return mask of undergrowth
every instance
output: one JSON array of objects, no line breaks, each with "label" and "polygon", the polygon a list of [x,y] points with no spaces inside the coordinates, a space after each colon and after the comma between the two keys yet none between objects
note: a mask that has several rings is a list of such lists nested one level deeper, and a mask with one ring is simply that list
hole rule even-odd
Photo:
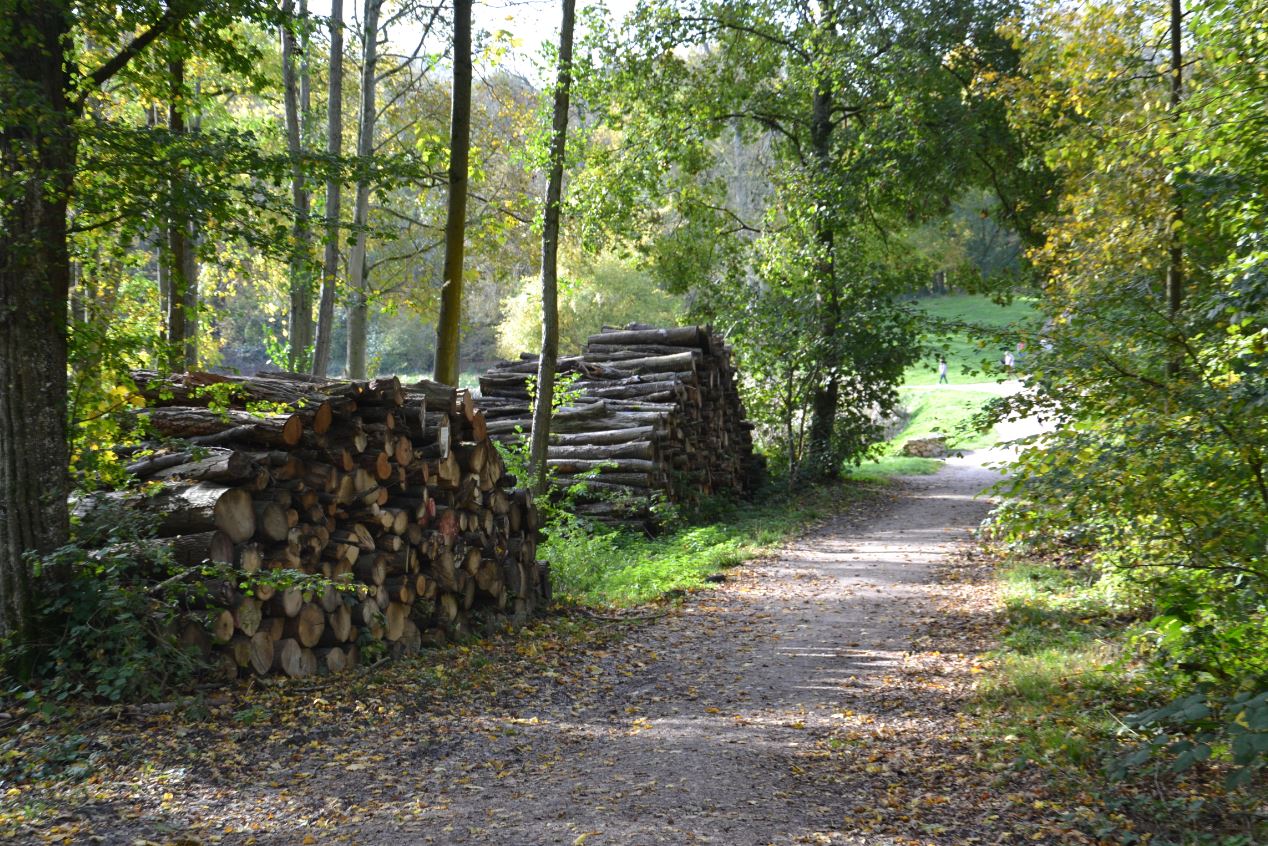
[{"label": "undergrowth", "polygon": [[1070,800],[1070,820],[1100,842],[1189,846],[1247,846],[1268,841],[1268,818],[1263,815],[1263,779],[1251,771],[1243,783],[1229,777],[1240,773],[1231,744],[1216,740],[1200,760],[1189,760],[1177,767],[1178,756],[1163,758],[1141,752],[1165,743],[1191,743],[1180,733],[1159,732],[1147,717],[1182,695],[1184,688],[1147,658],[1156,634],[1150,612],[1112,580],[1078,562],[1010,557],[1003,560],[997,577],[1005,627],[979,691],[977,706],[993,742],[998,766],[1041,767]]},{"label": "undergrowth", "polygon": [[862,496],[862,489],[845,486],[822,487],[799,491],[796,495],[766,494],[760,504],[718,500],[706,502],[684,518],[687,525],[654,537],[574,521],[555,524],[538,554],[549,561],[557,598],[565,602],[603,606],[623,606],[644,603],[704,585],[711,575],[762,555],[851,499]]}]

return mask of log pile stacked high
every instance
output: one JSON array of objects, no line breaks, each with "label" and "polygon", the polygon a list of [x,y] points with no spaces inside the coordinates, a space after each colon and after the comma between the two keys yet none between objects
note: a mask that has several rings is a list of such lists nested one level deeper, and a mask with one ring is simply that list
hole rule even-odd
[{"label": "log pile stacked high", "polygon": [[[367,647],[405,654],[468,632],[477,614],[489,623],[522,622],[549,596],[548,575],[536,560],[537,513],[531,497],[507,472],[469,393],[427,381],[404,386],[394,376],[365,382],[318,381],[291,374],[267,373],[248,378],[195,372],[164,378],[140,371],[133,376],[149,403],[136,417],[155,438],[128,468],[158,492],[98,494],[75,504],[81,515],[109,500],[156,514],[158,541],[193,574],[204,561],[232,566],[239,577],[257,574],[252,592],[238,590],[238,578],[203,585],[205,599],[192,605],[181,638],[208,651],[227,675],[277,672],[297,676],[354,665]],[[258,577],[268,570],[289,570],[328,577],[281,589]],[[247,411],[264,405],[274,412]]]},{"label": "log pile stacked high", "polygon": [[[695,326],[662,328],[633,324],[622,329],[608,328],[590,337],[582,355],[559,358],[557,374],[577,377],[571,388],[576,396],[553,416],[548,461],[558,485],[575,485],[579,474],[597,471],[586,484],[591,501],[580,505],[581,512],[611,522],[645,521],[654,491],[677,503],[713,493],[750,491],[759,484],[765,469],[762,457],[753,452],[752,424],[745,419],[730,346],[708,327]],[[512,443],[528,437],[531,431],[529,381],[537,371],[537,356],[525,355],[518,361],[499,364],[480,377],[481,398],[476,402],[487,415],[489,436]]]}]

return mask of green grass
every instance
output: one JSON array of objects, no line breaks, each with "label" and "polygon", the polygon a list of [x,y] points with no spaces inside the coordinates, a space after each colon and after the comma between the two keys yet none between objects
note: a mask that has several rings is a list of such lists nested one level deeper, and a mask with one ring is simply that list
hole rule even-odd
[{"label": "green grass", "polygon": [[1001,569],[999,579],[1006,626],[999,646],[990,657],[993,665],[979,690],[979,706],[986,715],[1000,752],[1015,762],[1038,762],[1076,782],[1087,777],[1087,769],[1099,770],[1103,746],[1111,740],[1121,724],[1116,716],[1137,707],[1142,689],[1134,679],[1122,615],[1098,580],[1077,570],[1012,560]]},{"label": "green grass", "polygon": [[849,479],[868,482],[885,482],[895,477],[902,476],[932,475],[938,472],[942,466],[942,461],[935,459],[895,455],[885,455],[871,461],[866,461],[859,465],[846,468]]},{"label": "green grass", "polygon": [[[981,371],[983,365],[999,362],[1004,349],[998,344],[987,344],[972,336],[965,330],[948,336],[926,337],[924,342],[940,347],[932,356],[908,368],[904,380],[907,385],[933,385],[937,383],[937,359],[939,351],[946,355],[948,363],[948,380],[952,385],[991,381],[993,377],[967,371]],[[1006,306],[997,305],[984,295],[956,294],[919,300],[916,306],[933,318],[974,324],[997,329],[1033,329],[1037,316],[1032,299],[1018,298]]]},{"label": "green grass", "polygon": [[1179,691],[1144,660],[1135,637],[1142,629],[1136,609],[1115,599],[1112,583],[1081,567],[1008,558],[996,573],[1004,619],[997,647],[981,659],[985,670],[971,708],[983,733],[984,763],[994,769],[1039,767],[1055,806],[1076,810],[1069,818],[1099,842],[1194,846],[1240,846],[1268,842],[1268,820],[1262,816],[1262,791],[1252,787],[1238,793],[1225,790],[1218,770],[1197,768],[1177,775],[1164,766],[1134,770],[1125,780],[1112,774],[1111,762],[1120,761],[1141,740],[1124,726],[1123,716],[1152,708],[1176,697]]},{"label": "green grass", "polygon": [[[968,389],[960,386],[993,380],[985,376],[965,374],[966,368],[980,368],[984,362],[996,361],[1002,351],[982,347],[965,331],[950,336],[924,339],[928,343],[947,347],[949,385],[937,385],[937,356],[908,368],[900,395],[909,417],[906,426],[884,447],[880,458],[845,470],[850,478],[883,482],[897,476],[933,474],[941,464],[937,460],[911,458],[900,456],[902,446],[909,440],[940,433],[948,436],[948,445],[953,449],[968,450],[993,446],[1000,440],[993,431],[979,432],[971,421],[996,394],[988,391]],[[997,305],[987,297],[976,295],[949,295],[918,301],[917,306],[932,317],[1000,328],[1023,327],[1037,314],[1031,301],[1018,299],[1007,306]]]},{"label": "green grass", "polygon": [[895,454],[909,440],[940,433],[948,436],[948,446],[957,449],[977,449],[991,446],[999,441],[994,432],[980,432],[973,426],[973,419],[995,395],[989,392],[956,389],[933,391],[902,391],[903,401],[909,415],[908,424],[890,443]]},{"label": "green grass", "polygon": [[978,432],[972,424],[973,418],[995,395],[988,392],[952,388],[933,391],[923,390],[901,392],[909,418],[905,428],[883,447],[882,453],[877,459],[846,467],[846,474],[850,479],[885,483],[894,477],[935,474],[942,465],[941,460],[901,456],[902,446],[909,440],[939,433],[947,435],[949,447],[955,451],[991,447],[1000,440],[994,431]]},{"label": "green grass", "polygon": [[593,606],[626,606],[647,603],[674,593],[704,587],[709,576],[768,553],[771,549],[802,531],[808,524],[839,509],[843,503],[865,496],[865,489],[835,486],[799,491],[795,497],[768,493],[762,503],[710,503],[707,525],[683,528],[652,538],[625,531],[566,529],[547,539],[538,554],[549,562],[556,593],[566,601]]}]

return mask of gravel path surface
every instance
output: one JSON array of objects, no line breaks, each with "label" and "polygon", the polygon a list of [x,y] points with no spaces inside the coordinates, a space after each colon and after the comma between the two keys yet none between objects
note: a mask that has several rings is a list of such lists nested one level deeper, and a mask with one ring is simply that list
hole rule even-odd
[{"label": "gravel path surface", "polygon": [[734,572],[720,589],[691,599],[680,612],[626,637],[573,695],[530,715],[514,738],[498,737],[481,745],[491,762],[455,791],[447,768],[417,788],[423,795],[445,795],[444,807],[426,807],[410,818],[366,821],[351,836],[355,843],[597,844],[961,843],[1048,839],[1007,809],[1024,793],[1006,798],[981,772],[969,772],[971,749],[957,705],[967,689],[970,659],[952,643],[930,644],[927,630],[962,586],[935,582],[935,569],[961,554],[990,505],[977,495],[999,478],[978,455],[950,461],[938,475],[905,480],[886,504],[836,517],[787,548],[776,559]]}]

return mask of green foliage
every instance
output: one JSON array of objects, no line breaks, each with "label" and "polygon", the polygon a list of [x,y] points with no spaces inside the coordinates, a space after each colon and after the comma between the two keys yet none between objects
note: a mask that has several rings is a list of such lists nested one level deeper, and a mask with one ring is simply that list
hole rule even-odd
[{"label": "green foliage", "polygon": [[[613,254],[605,254],[576,261],[576,268],[561,267],[559,286],[560,353],[566,355],[580,352],[589,335],[597,333],[605,325],[623,325],[633,322],[650,323],[654,325],[673,325],[679,322],[682,307],[681,298],[665,292],[649,274],[633,267],[629,261]],[[497,328],[499,353],[512,359],[523,351],[538,351],[541,343],[541,297],[539,276],[525,276],[520,280],[519,287],[503,304],[503,319]]]},{"label": "green foliage", "polygon": [[566,601],[597,605],[631,605],[649,602],[680,591],[703,587],[710,576],[763,554],[831,510],[856,492],[846,487],[808,488],[795,498],[765,492],[762,506],[719,499],[702,502],[694,512],[684,515],[684,527],[652,538],[631,532],[578,523],[547,530],[547,541],[539,548],[541,557],[550,561],[557,593]]},{"label": "green foliage", "polygon": [[[1061,184],[1058,206],[1037,218],[1049,237],[1030,257],[1045,280],[1041,340],[1027,364],[1027,392],[1010,400],[1007,411],[1050,419],[1057,429],[1022,455],[1000,523],[1012,541],[1045,544],[1058,536],[1080,545],[1099,575],[1152,623],[1135,641],[1161,690],[1174,694],[1174,704],[1144,711],[1135,721],[1148,737],[1127,763],[1141,766],[1157,751],[1184,768],[1205,759],[1234,765],[1233,779],[1249,779],[1262,762],[1259,737],[1247,722],[1268,685],[1268,328],[1268,205],[1262,192],[1268,111],[1254,68],[1268,62],[1268,44],[1245,23],[1268,12],[1263,2],[1233,4],[1216,1],[1186,8],[1184,100],[1173,109],[1165,58],[1150,45],[1168,26],[1167,7],[1143,3],[1052,4],[1018,33],[1025,73],[1003,85],[1015,126],[1041,142]],[[1184,298],[1178,309],[1169,308],[1164,285],[1175,233],[1183,252]]]},{"label": "green foliage", "polygon": [[34,685],[24,696],[52,707],[71,700],[90,699],[115,702],[154,698],[190,680],[201,667],[200,659],[180,646],[178,638],[179,607],[176,601],[188,589],[165,581],[176,570],[162,545],[146,543],[152,532],[145,515],[134,510],[105,507],[95,510],[92,520],[78,525],[72,542],[37,561],[35,571],[41,585],[35,620],[36,640],[5,654],[5,666],[31,666]]},{"label": "green foliage", "polygon": [[1050,784],[1078,799],[1080,828],[1109,842],[1141,842],[1148,831],[1149,842],[1201,846],[1258,843],[1264,829],[1254,810],[1260,800],[1254,780],[1264,761],[1254,751],[1262,742],[1264,701],[1253,694],[1179,693],[1176,679],[1142,662],[1141,642],[1160,635],[1160,621],[1144,619],[1138,598],[1085,561],[1086,551],[1068,537],[1043,557],[1008,555],[997,572],[1004,612],[1001,644],[985,657],[976,705],[1001,757],[995,767],[1041,767]]},{"label": "green foliage", "polygon": [[1119,773],[1147,764],[1157,756],[1167,755],[1170,768],[1177,774],[1206,761],[1225,759],[1231,766],[1226,777],[1229,788],[1247,787],[1268,764],[1268,692],[1254,693],[1243,691],[1231,696],[1217,694],[1204,687],[1193,693],[1177,699],[1163,706],[1132,715],[1126,721],[1128,727],[1144,737],[1136,749],[1117,762]]},{"label": "green foliage", "polygon": [[621,30],[597,28],[592,47],[607,71],[582,81],[582,96],[603,112],[612,134],[591,155],[571,192],[590,226],[641,250],[658,276],[675,290],[689,291],[693,317],[714,321],[734,343],[744,372],[746,401],[779,470],[802,476],[833,475],[844,460],[859,460],[877,437],[877,424],[897,403],[894,386],[917,352],[917,323],[898,295],[924,286],[941,261],[914,249],[903,233],[919,222],[944,218],[967,185],[991,172],[1011,183],[1012,170],[997,165],[1018,158],[998,106],[979,94],[976,81],[1011,64],[1013,53],[994,31],[1003,9],[995,4],[888,5],[880,15],[869,4],[839,3],[807,8],[777,0],[755,3],[689,0],[673,5],[643,3]]}]

